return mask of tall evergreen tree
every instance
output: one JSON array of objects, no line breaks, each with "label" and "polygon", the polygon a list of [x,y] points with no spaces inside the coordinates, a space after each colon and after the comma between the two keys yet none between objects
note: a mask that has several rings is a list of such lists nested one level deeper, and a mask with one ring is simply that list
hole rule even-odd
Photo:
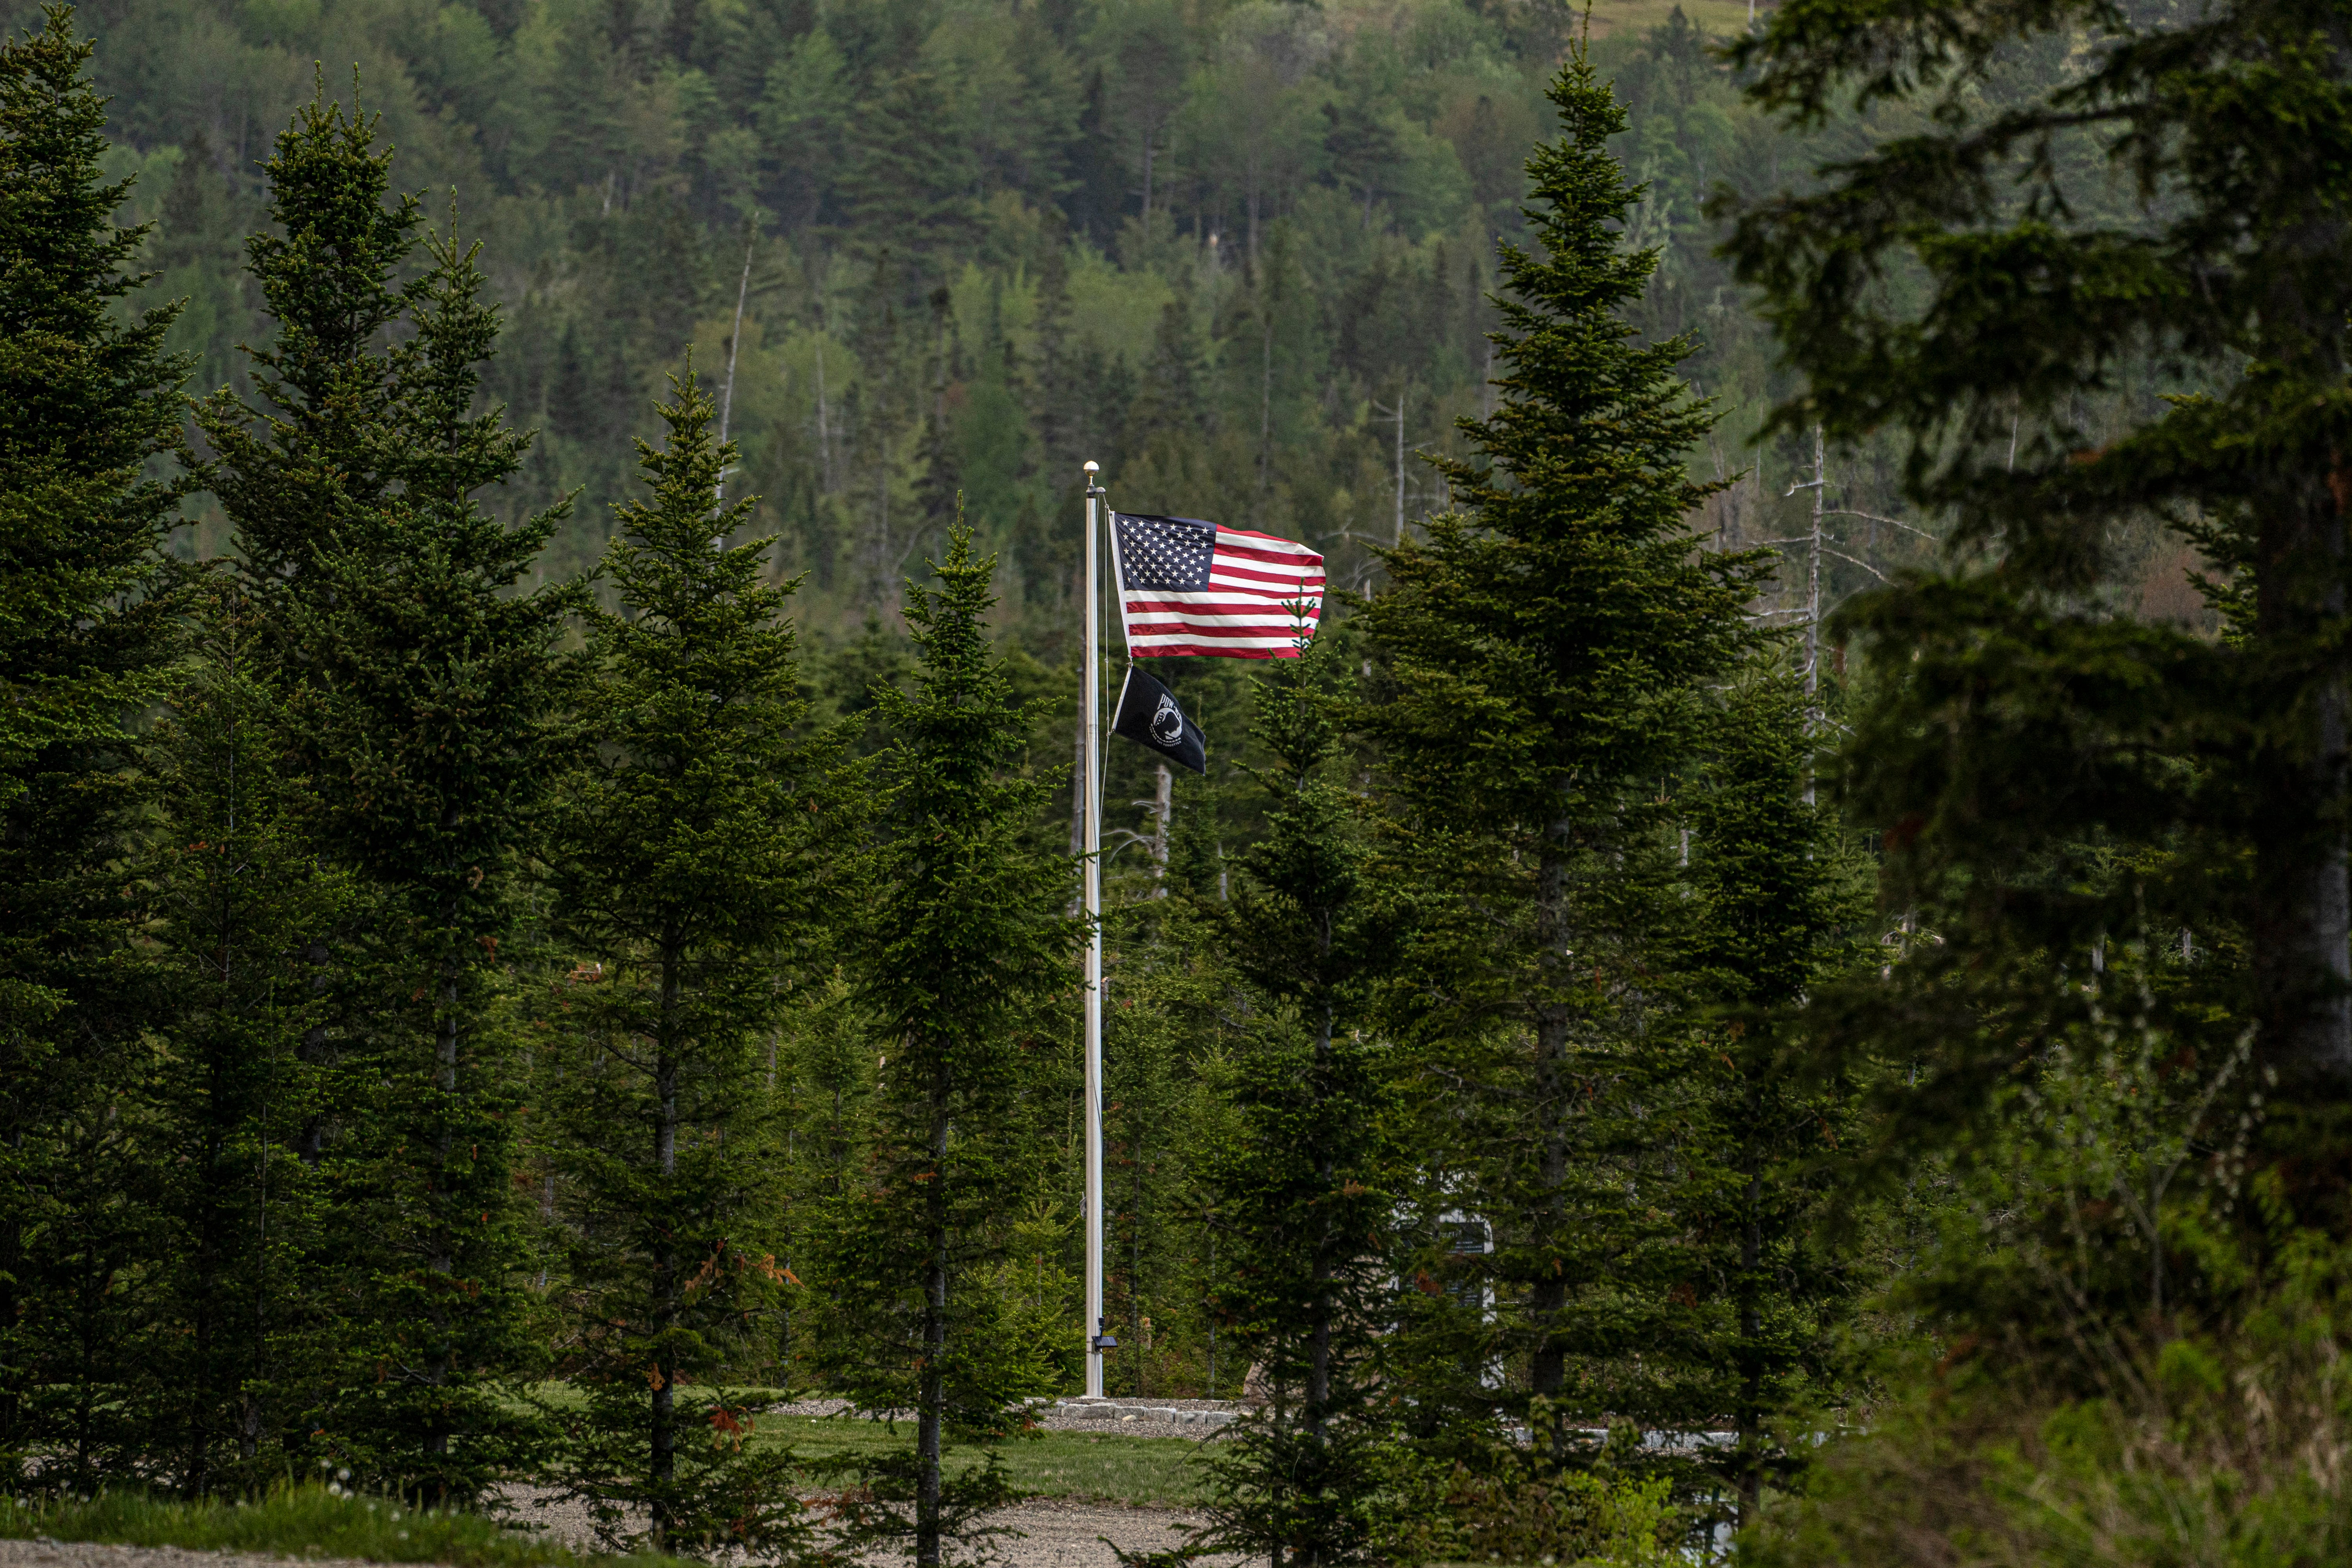
[{"label": "tall evergreen tree", "polygon": [[[1124,875],[1106,890],[1107,1005],[1103,1022],[1105,1263],[1104,1314],[1121,1348],[1104,1363],[1105,1390],[1111,1394],[1167,1397],[1195,1379],[1187,1336],[1197,1331],[1207,1305],[1202,1299],[1198,1220],[1206,1196],[1200,1178],[1221,1109],[1221,1076],[1209,1054],[1215,1039],[1217,1009],[1232,982],[1209,926],[1183,905],[1144,894]],[[1056,1337],[1068,1354],[1072,1377],[1084,1376],[1078,1338],[1062,1330]],[[1076,1152],[1061,1167],[1066,1182],[1083,1179]],[[1084,1207],[1081,1192],[1066,1200],[1073,1218]],[[1131,861],[1113,863],[1116,871],[1136,870]]]},{"label": "tall evergreen tree", "polygon": [[1759,659],[1729,683],[1712,721],[1706,758],[1690,790],[1691,887],[1697,907],[1685,960],[1704,1013],[1672,1053],[1686,1090],[1678,1103],[1675,1207],[1694,1249],[1685,1283],[1706,1311],[1694,1351],[1708,1407],[1730,1414],[1735,1443],[1716,1465],[1734,1484],[1741,1525],[1755,1523],[1765,1485],[1783,1486],[1794,1464],[1774,1432],[1795,1401],[1841,1402],[1849,1391],[1836,1360],[1838,1330],[1867,1282],[1848,1237],[1831,1238],[1834,1205],[1847,1198],[1862,1141],[1856,1085],[1841,1074],[1822,1079],[1791,1068],[1808,996],[1852,968],[1864,949],[1868,868],[1842,843],[1832,811],[1807,798],[1817,747],[1801,684],[1777,657]]},{"label": "tall evergreen tree", "polygon": [[714,440],[715,408],[688,369],[660,412],[670,430],[664,447],[638,447],[649,498],[625,505],[607,563],[621,608],[593,616],[590,652],[596,673],[583,705],[596,752],[564,800],[549,854],[557,935],[580,962],[562,988],[560,1166],[569,1232],[571,1296],[586,1351],[572,1380],[588,1393],[563,1471],[616,1545],[640,1510],[655,1548],[771,1552],[797,1541],[803,1525],[786,1478],[791,1454],[743,1446],[751,1417],[724,1404],[722,1383],[747,1380],[774,1342],[767,1321],[788,1268],[755,1241],[780,1194],[764,1071],[769,1031],[799,981],[829,977],[814,957],[834,910],[847,900],[843,849],[859,837],[857,770],[842,765],[845,735],[811,730],[786,614],[792,590],[765,582],[770,538],[715,548],[748,525],[754,497],[712,510],[711,497],[736,448]]},{"label": "tall evergreen tree", "polygon": [[1622,317],[1656,267],[1656,252],[1627,249],[1621,226],[1638,193],[1606,148],[1625,116],[1580,50],[1550,86],[1564,132],[1529,158],[1536,251],[1504,247],[1497,414],[1463,426],[1487,461],[1444,463],[1458,508],[1386,558],[1393,586],[1364,611],[1365,631],[1386,659],[1389,689],[1361,712],[1382,762],[1423,900],[1417,952],[1427,972],[1402,1024],[1415,1039],[1442,1042],[1447,1059],[1431,1085],[1448,1110],[1431,1126],[1454,1172],[1447,1197],[1491,1243],[1451,1258],[1495,1304],[1455,1363],[1465,1409],[1493,1409],[1490,1368],[1509,1372],[1508,1405],[1545,1400],[1554,1418],[1660,1415],[1670,1396],[1633,1353],[1664,1310],[1672,1249],[1643,1184],[1657,1173],[1639,1121],[1660,1089],[1641,1036],[1675,1004],[1654,969],[1657,934],[1674,915],[1675,844],[1661,788],[1691,763],[1701,731],[1700,684],[1721,677],[1741,649],[1752,563],[1697,549],[1687,517],[1714,488],[1688,480],[1682,458],[1714,422],[1675,372],[1690,342],[1638,342]]},{"label": "tall evergreen tree", "polygon": [[312,973],[316,954],[338,946],[352,877],[316,856],[307,835],[310,783],[294,771],[254,606],[239,594],[219,587],[207,595],[184,675],[142,758],[169,825],[144,869],[156,890],[152,937],[170,984],[170,1005],[157,1029],[165,1046],[142,1080],[140,1163],[152,1182],[145,1244],[152,1259],[140,1293],[147,1327],[134,1405],[153,1475],[197,1496],[249,1488],[284,1475],[315,1418],[320,1391],[333,1384],[341,1321],[322,1258],[331,1184],[298,1155],[299,1131],[318,1114],[329,1087],[299,1047],[328,1003]]},{"label": "tall evergreen tree", "polygon": [[505,1066],[514,1049],[493,1019],[518,862],[546,793],[564,675],[555,649],[578,590],[516,591],[564,509],[506,528],[475,499],[515,474],[528,440],[474,402],[499,327],[472,247],[431,236],[422,275],[399,284],[417,238],[415,202],[390,196],[390,153],[375,147],[373,124],[321,95],[296,114],[267,166],[278,233],[255,236],[247,250],[278,336],[255,361],[258,410],[216,394],[199,416],[219,456],[213,486],[237,532],[241,568],[264,608],[296,756],[322,787],[310,831],[319,848],[355,869],[381,912],[331,965],[336,1006],[304,1043],[313,1065],[342,1067],[332,1115],[318,1115],[301,1136],[306,1159],[338,1161],[343,1204],[333,1259],[354,1314],[345,1379],[322,1439],[376,1480],[430,1498],[472,1497],[509,1455],[494,1436],[512,1424],[486,1381],[527,1361],[513,1269],[520,1250],[509,1180],[513,1130]]},{"label": "tall evergreen tree", "polygon": [[810,1329],[822,1330],[825,1320],[821,1306],[812,1310],[808,1280],[823,1278],[813,1260],[824,1240],[828,1217],[838,1211],[854,1184],[867,1124],[866,1107],[877,1065],[847,979],[837,968],[820,992],[808,994],[775,1035],[774,1090],[784,1129],[776,1227],[779,1265],[792,1276],[778,1314],[776,1342],[780,1383],[800,1387],[813,1356]]},{"label": "tall evergreen tree", "polygon": [[[247,265],[274,331],[265,348],[246,347],[253,403],[222,386],[198,405],[193,419],[213,454],[205,479],[228,520],[241,580],[262,610],[261,646],[283,697],[299,685],[310,657],[291,622],[299,606],[322,590],[316,561],[353,510],[377,506],[393,483],[382,471],[379,426],[393,396],[387,335],[403,310],[395,277],[415,247],[419,215],[413,197],[388,201],[391,153],[374,148],[373,124],[325,100],[322,79],[311,102],[299,109],[263,164],[271,226],[246,240]],[[314,977],[331,1001],[302,1042],[306,1062],[321,1068],[340,1063],[358,1011],[350,952],[313,953]],[[317,1104],[296,1141],[306,1163],[320,1165],[341,1106],[331,1093]],[[316,758],[304,755],[293,766],[311,773]],[[362,883],[352,896],[372,900],[375,890]]]},{"label": "tall evergreen tree", "polygon": [[374,147],[374,122],[326,99],[321,79],[312,101],[299,108],[262,166],[268,187],[271,226],[247,240],[248,267],[274,330],[267,347],[247,350],[257,409],[222,389],[199,406],[196,422],[216,458],[206,478],[233,526],[242,568],[265,599],[289,589],[338,534],[351,509],[373,506],[394,483],[381,466],[388,451],[377,434],[394,396],[387,332],[405,311],[397,276],[415,250],[420,214],[414,197],[389,198],[392,151]]},{"label": "tall evergreen tree", "polygon": [[131,851],[137,801],[129,768],[131,720],[162,694],[178,605],[161,550],[190,481],[150,479],[150,463],[183,451],[178,390],[188,365],[163,347],[176,308],[125,311],[123,300],[145,279],[131,268],[146,231],[112,221],[131,187],[104,178],[106,103],[88,80],[93,44],[76,37],[69,8],[52,5],[39,29],[0,42],[0,384],[9,413],[0,423],[0,1463],[14,1468],[37,1448],[84,1485],[111,1467],[114,1415],[127,1329],[119,1274],[138,1254],[125,1222],[123,1126],[113,1107],[134,1079],[155,1004],[154,972],[131,940],[141,911],[120,864]]},{"label": "tall evergreen tree", "polygon": [[926,356],[929,385],[923,403],[920,469],[915,487],[916,500],[926,531],[947,530],[957,517],[962,495],[957,433],[950,406],[950,388],[963,382],[961,356],[950,291],[940,287],[929,297],[931,352]]},{"label": "tall evergreen tree", "polygon": [[1068,224],[1057,212],[1047,217],[1034,316],[1036,365],[1034,417],[1042,467],[1059,484],[1086,458],[1077,449],[1085,421],[1075,343],[1071,338],[1071,314]]},{"label": "tall evergreen tree", "polygon": [[[1741,49],[1759,103],[1805,123],[1856,104],[1909,130],[1741,212],[1733,253],[1765,299],[1798,385],[1777,422],[1898,436],[1909,498],[1950,520],[1958,549],[1852,605],[1843,619],[1864,677],[1839,768],[1843,805],[1880,837],[1891,963],[1812,1001],[1832,1021],[1822,1065],[1882,1072],[1887,1163],[1963,1194],[1952,1236],[1912,1262],[1906,1297],[1946,1345],[1974,1346],[1972,1412],[1999,1412],[1998,1436],[1945,1401],[1943,1375],[1877,1439],[1828,1447],[1790,1560],[1884,1562],[1993,1548],[2021,1561],[2061,1554],[2090,1493],[2035,1482],[2031,1512],[2003,1500],[1989,1478],[2050,1410],[2134,1409],[2118,1386],[2177,1348],[2198,1355],[2231,1402],[2273,1378],[2286,1342],[2264,1322],[2302,1321],[2300,1258],[2341,1257],[2352,1066],[2347,850],[2347,356],[2352,342],[2352,279],[2346,277],[2352,57],[2340,5],[1864,7],[1797,0]],[[2107,1539],[2168,1535],[2189,1490],[2248,1498],[2292,1465],[2205,1451],[2161,1490],[2163,1513],[2102,1520]],[[2213,619],[2186,626],[2135,614],[2131,555],[2192,545]],[[2150,1436],[2205,1428],[2199,1389],[2151,1375]],[[1893,1510],[1882,1488],[1836,1500],[1831,1479],[1891,1458],[1916,1478]],[[2262,1424],[2284,1453],[2310,1432],[2266,1392]],[[2273,1536],[2260,1554],[2325,1557],[2330,1520],[2299,1543]]]},{"label": "tall evergreen tree", "polygon": [[1379,1456],[1389,1436],[1379,1344],[1394,1321],[1392,1226],[1397,1205],[1390,1070],[1370,1009],[1393,945],[1370,862],[1370,843],[1328,687],[1349,658],[1332,630],[1257,681],[1253,742],[1269,760],[1256,774],[1267,836],[1245,853],[1221,923],[1231,961],[1264,1000],[1239,1050],[1233,1120],[1210,1173],[1223,1260],[1213,1307],[1262,1375],[1268,1401],[1211,1460],[1215,1493],[1204,1541],[1278,1564],[1330,1565],[1379,1560],[1384,1523],[1377,1506],[1389,1483]]},{"label": "tall evergreen tree", "polygon": [[941,82],[928,72],[886,72],[861,101],[852,128],[852,150],[838,195],[851,231],[860,247],[920,261],[930,278],[941,277],[945,264],[943,254],[969,244],[980,224],[971,193],[976,182],[978,162],[971,144],[943,124]]},{"label": "tall evergreen tree", "polygon": [[[1927,1139],[1968,1124],[2041,1040],[2085,1024],[2095,998],[2047,982],[2049,954],[2083,966],[2108,933],[2189,931],[2208,960],[2167,971],[2154,1023],[2217,1062],[2247,1020],[2261,1072],[2276,1078],[2273,1126],[2321,1117],[2338,1160],[2352,1089],[2352,869],[2347,869],[2347,372],[2352,343],[2345,157],[2352,118],[2344,14],[2331,3],[2225,4],[2192,15],[2063,5],[2024,15],[1980,4],[1870,13],[1837,0],[1802,0],[1741,47],[1759,105],[1809,125],[1848,100],[1920,116],[1918,132],[1825,169],[1818,189],[1764,199],[1741,211],[1732,246],[1804,384],[1776,421],[1901,433],[1911,498],[1957,519],[1967,552],[1866,601],[1848,623],[1868,663],[1892,674],[1848,745],[1850,800],[1888,838],[1887,902],[1936,933],[1884,998],[1894,1009],[1846,1034],[1857,1050],[1902,1049],[1922,1070],[1902,1127]],[[2214,568],[2231,634],[2217,639],[2113,613],[2124,552],[2172,523]],[[1896,271],[1916,279],[1897,297],[1876,285]]]},{"label": "tall evergreen tree", "polygon": [[853,344],[860,374],[851,424],[851,468],[857,479],[843,498],[848,515],[863,520],[856,529],[863,599],[870,611],[890,602],[924,521],[919,509],[898,491],[909,432],[920,424],[920,404],[903,365],[909,346],[901,316],[903,269],[886,247],[876,256],[873,272],[858,300]]},{"label": "tall evergreen tree", "polygon": [[482,300],[478,249],[458,240],[428,234],[425,272],[404,290],[411,334],[389,351],[391,400],[363,437],[373,468],[400,487],[375,506],[341,509],[284,617],[303,673],[288,703],[299,746],[317,773],[339,784],[319,820],[323,839],[383,892],[394,920],[365,953],[372,1002],[363,1082],[377,1085],[362,1144],[372,1257],[362,1264],[368,1329],[352,1347],[373,1375],[340,1403],[336,1435],[347,1457],[423,1497],[473,1497],[509,1455],[499,1435],[512,1426],[488,1381],[528,1363],[514,1267],[520,1250],[511,1186],[515,1040],[501,1021],[499,947],[515,921],[523,857],[533,847],[554,772],[570,673],[557,646],[583,596],[577,584],[520,591],[568,502],[508,529],[476,499],[514,474],[530,437],[506,428],[502,409],[475,410],[480,367],[494,347],[499,312]]},{"label": "tall evergreen tree", "polygon": [[1139,446],[1149,444],[1155,437],[1196,435],[1204,424],[1200,384],[1202,378],[1201,355],[1192,324],[1191,300],[1181,294],[1162,307],[1142,380],[1142,388],[1129,416],[1127,432]]},{"label": "tall evergreen tree", "polygon": [[907,617],[920,656],[911,693],[883,686],[875,692],[896,739],[881,758],[887,837],[873,868],[875,898],[857,972],[860,1001],[872,1020],[882,1059],[870,1106],[874,1125],[863,1180],[835,1215],[823,1286],[835,1321],[824,1370],[866,1411],[914,1413],[917,1442],[874,1467],[877,1508],[859,1520],[859,1533],[906,1538],[920,1568],[932,1568],[978,1513],[1008,1499],[994,1460],[949,1475],[942,1456],[951,1439],[1002,1436],[1016,1398],[1050,1392],[1044,1373],[996,1324],[1002,1303],[976,1277],[1007,1248],[1009,1219],[1037,1160],[1016,1111],[1047,999],[1066,989],[1075,926],[1065,915],[1068,864],[1024,841],[1051,786],[1013,773],[1043,704],[1017,705],[986,628],[993,561],[973,558],[968,529],[953,531],[936,587],[910,587]]}]

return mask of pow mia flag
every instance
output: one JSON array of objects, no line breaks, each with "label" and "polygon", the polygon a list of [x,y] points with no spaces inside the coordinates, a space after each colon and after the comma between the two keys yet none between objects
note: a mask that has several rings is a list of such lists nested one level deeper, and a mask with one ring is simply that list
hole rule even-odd
[{"label": "pow mia flag", "polygon": [[1171,691],[1152,677],[1130,665],[1126,673],[1111,728],[1113,732],[1134,741],[1175,763],[1205,776],[1206,745],[1203,734],[1180,709]]}]

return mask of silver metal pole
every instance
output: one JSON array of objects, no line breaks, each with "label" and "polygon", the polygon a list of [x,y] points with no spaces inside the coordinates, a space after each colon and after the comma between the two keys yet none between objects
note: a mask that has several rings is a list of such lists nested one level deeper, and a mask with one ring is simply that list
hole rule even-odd
[{"label": "silver metal pole", "polygon": [[1103,1396],[1102,1334],[1103,1331],[1102,955],[1100,866],[1102,801],[1100,726],[1099,571],[1100,501],[1106,492],[1096,481],[1099,464],[1086,462],[1085,623],[1083,638],[1082,731],[1086,773],[1083,856],[1084,904],[1089,930],[1086,965],[1084,1054],[1087,1398]]}]

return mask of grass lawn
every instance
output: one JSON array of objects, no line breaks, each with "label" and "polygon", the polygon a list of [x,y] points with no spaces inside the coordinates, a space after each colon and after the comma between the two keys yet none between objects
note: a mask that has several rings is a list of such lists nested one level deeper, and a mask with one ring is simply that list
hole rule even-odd
[{"label": "grass lawn", "polygon": [[[128,1490],[102,1492],[88,1500],[0,1498],[0,1538],[73,1541],[486,1568],[689,1568],[677,1560],[649,1555],[623,1558],[576,1552],[541,1536],[510,1530],[486,1517],[447,1510],[423,1510],[310,1485],[282,1486],[252,1501],[171,1502]],[[1206,1500],[1194,1442],[1057,1431],[1009,1441],[1000,1448],[1015,1487],[1049,1497],[1171,1507],[1194,1507]],[[874,1452],[912,1443],[913,1426],[902,1422],[896,1432],[876,1421],[779,1415],[759,1417],[754,1442],[789,1445],[803,1458]],[[962,1447],[947,1455],[951,1469],[978,1461],[981,1450]]]},{"label": "grass lawn", "polygon": [[165,1502],[131,1491],[104,1491],[86,1501],[0,1499],[0,1538],[37,1538],[262,1553],[371,1559],[377,1562],[449,1564],[463,1568],[684,1568],[677,1560],[650,1555],[623,1558],[577,1553],[547,1541],[510,1531],[484,1517],[447,1510],[418,1510],[378,1499],[366,1499],[313,1485],[281,1486],[254,1501]]},{"label": "grass lawn", "polygon": [[[1051,1431],[1008,1441],[1000,1447],[1015,1487],[1048,1497],[1172,1507],[1195,1507],[1206,1500],[1202,1475],[1192,1460],[1200,1448],[1192,1440]],[[813,1417],[774,1413],[756,1415],[755,1443],[789,1445],[801,1458],[814,1458],[912,1446],[915,1430],[912,1421],[900,1421],[895,1431],[882,1423],[850,1417]],[[535,1398],[558,1407],[578,1402],[582,1396],[561,1384],[547,1384],[533,1389]],[[728,1397],[759,1405],[784,1395],[778,1390],[730,1388]],[[951,1468],[977,1461],[979,1449],[959,1449],[946,1456]]]},{"label": "grass lawn", "polygon": [[[1075,1432],[1046,1432],[1008,1441],[999,1447],[1013,1485],[1048,1497],[1118,1501],[1171,1507],[1194,1507],[1206,1500],[1202,1475],[1192,1460],[1200,1447],[1187,1439],[1137,1437]],[[789,1445],[799,1456],[811,1458],[908,1446],[914,1439],[913,1423],[900,1422],[895,1434],[882,1423],[843,1417],[817,1418],[775,1414],[758,1417],[755,1442]],[[951,1469],[978,1461],[980,1449],[951,1449],[945,1460]]]}]

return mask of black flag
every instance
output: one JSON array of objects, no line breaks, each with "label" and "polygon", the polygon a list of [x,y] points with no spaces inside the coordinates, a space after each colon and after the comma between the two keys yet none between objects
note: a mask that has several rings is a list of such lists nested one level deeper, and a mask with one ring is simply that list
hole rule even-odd
[{"label": "black flag", "polygon": [[1206,745],[1203,734],[1181,710],[1171,693],[1151,676],[1130,666],[1126,673],[1111,729],[1113,732],[1129,738],[1170,761],[1205,776]]}]

